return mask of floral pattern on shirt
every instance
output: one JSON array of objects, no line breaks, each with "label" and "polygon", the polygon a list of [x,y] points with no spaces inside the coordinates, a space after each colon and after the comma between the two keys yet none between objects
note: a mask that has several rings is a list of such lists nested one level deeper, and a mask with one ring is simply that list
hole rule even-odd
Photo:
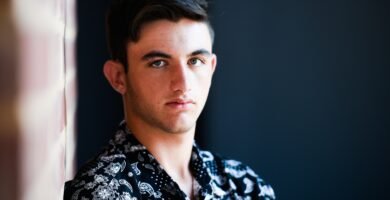
[{"label": "floral pattern on shirt", "polygon": [[[127,128],[126,123],[122,122],[107,146],[99,155],[90,161],[81,168],[74,179],[66,183],[64,198],[66,200],[83,200],[87,199],[98,200],[128,200],[151,199],[164,199],[168,200],[185,199],[189,199],[158,162],[134,136]],[[195,187],[194,187],[196,199],[248,199],[271,200],[275,199],[274,191],[270,185],[265,184],[263,180],[249,167],[236,160],[226,159],[206,151],[200,150],[194,142],[190,163],[190,169],[195,179]]]}]

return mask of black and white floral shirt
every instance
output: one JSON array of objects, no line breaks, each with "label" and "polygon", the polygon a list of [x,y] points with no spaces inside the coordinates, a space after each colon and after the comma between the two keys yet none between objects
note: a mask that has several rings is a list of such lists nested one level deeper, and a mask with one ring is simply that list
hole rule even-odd
[{"label": "black and white floral shirt", "polygon": [[[81,168],[74,179],[74,180],[66,182],[64,200],[127,200],[150,199],[162,199],[171,200],[189,199],[185,194],[166,172],[153,156],[148,151],[131,133],[127,128],[123,121],[105,149],[105,150],[94,159],[90,161]],[[238,161],[228,159],[224,159],[209,152],[200,150],[194,143],[190,164],[191,172],[195,179],[195,185],[194,192],[196,195],[196,199],[255,199],[270,200],[275,199],[273,189],[259,178],[252,169]]]}]

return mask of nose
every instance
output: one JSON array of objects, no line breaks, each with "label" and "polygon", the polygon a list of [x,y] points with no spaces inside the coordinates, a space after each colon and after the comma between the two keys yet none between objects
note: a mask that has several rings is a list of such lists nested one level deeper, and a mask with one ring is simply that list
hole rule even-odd
[{"label": "nose", "polygon": [[188,64],[183,63],[179,63],[171,68],[171,89],[175,92],[185,94],[191,90],[191,78],[192,80],[191,74],[192,76],[189,66],[186,65]]}]

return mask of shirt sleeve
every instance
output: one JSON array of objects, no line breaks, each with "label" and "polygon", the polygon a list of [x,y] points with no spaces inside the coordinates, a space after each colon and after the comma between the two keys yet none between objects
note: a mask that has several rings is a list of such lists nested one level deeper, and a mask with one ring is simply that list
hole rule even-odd
[{"label": "shirt sleeve", "polygon": [[98,199],[120,199],[118,200],[127,199],[134,200],[134,186],[127,181],[126,175],[125,164],[123,160],[115,158],[106,162],[101,160],[94,161],[92,165],[87,166],[86,169],[81,170],[76,176],[74,180],[66,182],[65,186],[64,195],[64,200],[75,200]]},{"label": "shirt sleeve", "polygon": [[238,161],[234,160],[224,160],[223,162],[224,170],[229,180],[229,187],[235,191],[237,198],[241,198],[245,199],[246,198],[262,200],[272,200],[276,199],[274,191],[272,187],[268,184],[260,177],[248,166]]}]

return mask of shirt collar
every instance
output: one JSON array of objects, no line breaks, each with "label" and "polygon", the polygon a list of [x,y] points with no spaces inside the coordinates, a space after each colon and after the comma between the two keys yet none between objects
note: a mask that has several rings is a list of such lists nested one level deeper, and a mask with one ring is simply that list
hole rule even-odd
[{"label": "shirt collar", "polygon": [[[154,157],[147,149],[147,148],[138,141],[127,126],[124,120],[120,123],[118,131],[114,135],[112,141],[113,145],[118,146],[123,146],[123,150],[126,156],[134,156],[135,154],[139,154],[136,156],[144,155],[145,158],[141,159],[145,164],[149,164],[154,165],[159,167],[158,173],[163,174],[169,176],[158,162]],[[206,169],[208,168],[206,163],[213,159],[213,156],[208,152],[200,150],[198,146],[194,140],[192,151],[191,158],[189,163],[191,172],[195,179],[198,183],[201,188],[198,193],[198,195],[203,197],[212,193],[212,189],[210,185],[211,181],[210,171]]]}]

